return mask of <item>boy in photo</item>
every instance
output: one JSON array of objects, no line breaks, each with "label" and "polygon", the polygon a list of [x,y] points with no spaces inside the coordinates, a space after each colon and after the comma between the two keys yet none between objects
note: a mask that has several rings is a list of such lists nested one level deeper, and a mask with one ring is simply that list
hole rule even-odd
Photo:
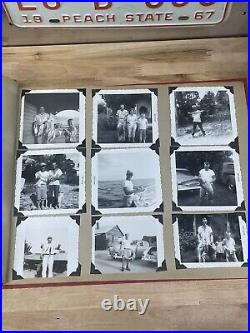
[{"label": "boy in photo", "polygon": [[226,261],[229,262],[238,262],[238,260],[236,254],[236,250],[235,245],[236,245],[234,240],[231,236],[231,233],[229,232],[226,233],[226,237],[223,241],[223,244],[225,249],[226,257]]},{"label": "boy in photo", "polygon": [[199,104],[198,103],[192,106],[193,112],[192,110],[191,116],[193,120],[193,128],[192,135],[194,138],[196,130],[197,126],[205,137],[206,133],[205,130],[204,132],[201,116],[203,112],[200,108]]},{"label": "boy in photo", "polygon": [[199,178],[201,187],[200,190],[200,200],[202,204],[206,197],[207,197],[209,202],[212,206],[213,202],[214,196],[214,183],[216,179],[216,177],[214,172],[211,168],[210,170],[210,163],[206,161],[205,163],[204,161],[204,168],[199,171]]},{"label": "boy in photo", "polygon": [[126,268],[127,271],[131,271],[130,267],[129,269],[129,264],[133,258],[133,252],[131,247],[131,243],[128,232],[127,234],[126,232],[125,237],[121,242],[122,260],[122,265],[121,269],[122,273]]},{"label": "boy in photo", "polygon": [[146,143],[147,135],[148,121],[146,117],[146,115],[145,113],[141,113],[141,115],[138,120],[138,127],[139,131],[140,143]]}]

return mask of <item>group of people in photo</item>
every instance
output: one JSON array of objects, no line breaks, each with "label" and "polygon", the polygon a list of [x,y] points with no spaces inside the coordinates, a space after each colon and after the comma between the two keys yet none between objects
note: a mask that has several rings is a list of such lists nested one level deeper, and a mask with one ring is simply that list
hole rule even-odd
[{"label": "group of people in photo", "polygon": [[215,261],[218,262],[238,262],[236,251],[236,243],[229,230],[225,234],[225,235],[217,237],[217,241],[214,240],[214,233],[212,227],[208,225],[208,221],[206,217],[202,217],[202,225],[198,227],[197,238],[198,236],[198,245],[197,249],[199,262]]},{"label": "group of people in photo", "polygon": [[49,169],[45,162],[40,164],[40,170],[35,173],[35,182],[36,180],[35,186],[36,192],[37,208],[43,210],[49,208],[53,208],[55,209],[60,208],[59,202],[60,188],[60,181],[63,175],[62,171],[54,161]]},{"label": "group of people in photo", "polygon": [[126,110],[125,105],[121,104],[119,109],[116,114],[117,120],[117,134],[118,142],[126,142],[126,137],[128,142],[133,143],[135,142],[136,138],[136,133],[138,130],[139,136],[139,142],[142,143],[146,143],[147,137],[148,121],[146,117],[146,112],[140,112],[140,116],[137,115],[136,110],[134,107],[130,109],[130,111]]},{"label": "group of people in photo", "polygon": [[54,114],[46,112],[45,107],[41,106],[38,110],[37,114],[35,116],[32,124],[33,128],[34,142],[36,144],[46,144],[53,143],[56,138],[63,136],[65,143],[76,143],[77,139],[78,131],[73,119],[67,119],[67,126],[63,128],[61,125],[56,123],[56,118]]}]

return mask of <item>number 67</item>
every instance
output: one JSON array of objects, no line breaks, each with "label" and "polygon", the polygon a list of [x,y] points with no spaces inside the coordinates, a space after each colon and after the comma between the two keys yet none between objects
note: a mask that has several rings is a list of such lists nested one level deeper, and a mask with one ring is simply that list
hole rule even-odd
[{"label": "number 67", "polygon": [[197,11],[199,12],[195,12],[194,17],[196,20],[209,19],[214,15],[215,11],[207,11],[203,12],[201,11]]}]

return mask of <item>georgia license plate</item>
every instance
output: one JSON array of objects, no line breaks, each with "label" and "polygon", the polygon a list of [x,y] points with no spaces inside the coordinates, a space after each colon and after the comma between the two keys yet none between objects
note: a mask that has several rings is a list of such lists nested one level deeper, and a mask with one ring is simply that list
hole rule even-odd
[{"label": "georgia license plate", "polygon": [[204,25],[214,25],[222,22],[229,10],[230,6],[228,2],[2,2],[11,23],[21,27],[113,27],[158,26],[181,26]]}]

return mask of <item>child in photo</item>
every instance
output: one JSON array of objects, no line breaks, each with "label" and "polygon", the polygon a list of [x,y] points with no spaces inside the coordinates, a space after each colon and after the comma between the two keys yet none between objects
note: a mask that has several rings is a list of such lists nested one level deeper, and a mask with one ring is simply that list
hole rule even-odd
[{"label": "child in photo", "polygon": [[197,129],[197,126],[205,137],[206,133],[203,127],[201,116],[203,112],[200,108],[199,104],[197,103],[198,104],[194,105],[193,104],[191,116],[193,120],[193,128],[192,135],[194,138],[196,131],[196,127]]},{"label": "child in photo", "polygon": [[138,120],[138,125],[139,133],[140,143],[146,143],[147,135],[148,121],[146,117],[146,115],[145,113],[141,113],[141,115]]},{"label": "child in photo", "polygon": [[216,248],[216,261],[219,262],[224,262],[225,260],[225,251],[222,238],[220,235],[218,238],[218,240],[215,244]]},{"label": "child in photo", "polygon": [[226,261],[229,262],[238,262],[238,260],[236,254],[235,241],[232,237],[230,232],[228,232],[226,233],[226,237],[223,241],[224,246],[226,255]]}]

